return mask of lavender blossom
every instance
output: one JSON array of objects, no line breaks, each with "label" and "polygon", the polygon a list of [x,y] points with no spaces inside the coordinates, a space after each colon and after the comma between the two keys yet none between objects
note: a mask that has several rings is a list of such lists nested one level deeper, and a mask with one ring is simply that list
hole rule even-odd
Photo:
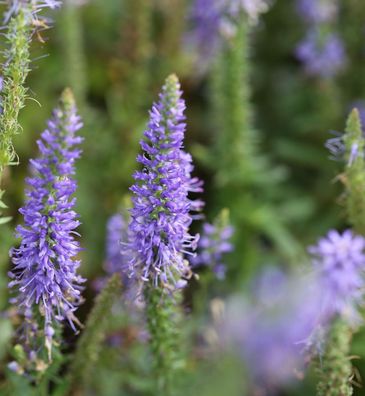
[{"label": "lavender blossom", "polygon": [[74,312],[81,301],[81,284],[84,280],[76,273],[81,261],[74,259],[80,250],[79,244],[73,235],[78,235],[75,231],[79,224],[78,216],[74,210],[75,200],[72,196],[76,189],[76,182],[73,178],[75,171],[75,161],[80,155],[80,150],[75,148],[83,140],[75,134],[83,125],[76,111],[73,96],[67,89],[63,94],[59,108],[55,109],[52,117],[48,122],[48,126],[37,142],[40,153],[39,158],[30,161],[32,176],[26,179],[27,184],[25,205],[19,210],[24,218],[24,225],[19,225],[16,229],[16,236],[21,239],[20,247],[11,249],[10,253],[14,267],[9,275],[12,280],[8,285],[18,295],[11,300],[25,317],[27,322],[34,322],[41,312],[47,349],[50,351],[55,324],[66,320],[74,330],[77,322]]},{"label": "lavender blossom", "polygon": [[303,62],[306,73],[312,76],[317,76],[325,78],[330,78],[337,74],[344,66],[346,61],[346,57],[343,44],[340,38],[334,34],[327,35],[326,37],[322,37],[318,29],[311,29],[306,36],[299,44],[296,50],[296,54],[299,60]]},{"label": "lavender blossom", "polygon": [[191,210],[197,209],[197,205],[188,198],[188,192],[201,192],[201,183],[196,179],[192,179],[189,171],[192,169],[191,157],[183,151],[183,140],[186,126],[184,113],[185,104],[181,96],[180,85],[176,76],[172,75],[167,79],[160,95],[160,100],[153,107],[150,113],[150,120],[144,135],[145,139],[140,143],[145,154],[137,156],[137,161],[144,166],[142,170],[134,173],[135,184],[130,188],[134,195],[132,200],[131,219],[129,226],[129,241],[126,249],[131,258],[123,267],[130,277],[152,282],[154,286],[158,285],[176,287],[181,285],[181,277],[188,275],[189,267],[182,254],[190,254],[196,248],[198,236],[189,235],[189,227],[192,221]]},{"label": "lavender blossom", "polygon": [[353,234],[352,230],[346,230],[341,234],[334,230],[330,230],[326,237],[320,239],[316,245],[309,248],[309,252],[313,255],[313,264],[315,269],[318,273],[322,284],[322,289],[321,303],[324,314],[328,316],[340,315],[354,324],[360,318],[357,309],[358,304],[362,301],[364,284],[363,272],[365,268],[365,240],[362,236]]},{"label": "lavender blossom", "polygon": [[333,21],[337,17],[338,9],[338,2],[335,0],[297,0],[297,9],[300,16],[308,23],[314,23],[316,24]]},{"label": "lavender blossom", "polygon": [[230,241],[233,234],[233,227],[229,226],[219,227],[219,225],[205,223],[203,226],[203,232],[198,244],[198,254],[194,257],[191,258],[190,262],[193,268],[201,266],[207,266],[212,268],[217,278],[221,280],[225,278],[226,270],[226,266],[223,261],[223,256],[233,250],[233,246]]}]

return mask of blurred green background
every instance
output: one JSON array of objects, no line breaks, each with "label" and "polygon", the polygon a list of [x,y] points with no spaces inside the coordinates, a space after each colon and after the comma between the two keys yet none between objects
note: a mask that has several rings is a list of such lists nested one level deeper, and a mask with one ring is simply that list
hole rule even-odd
[{"label": "blurred green background", "polygon": [[[192,26],[189,17],[191,3],[187,0],[91,0],[75,7],[68,1],[64,8],[53,13],[54,27],[41,34],[45,41],[33,40],[32,71],[28,80],[31,97],[21,114],[22,134],[17,137],[15,145],[21,164],[10,169],[5,185],[6,197],[13,220],[8,227],[2,228],[0,260],[4,275],[1,281],[2,307],[6,306],[6,273],[8,269],[7,249],[13,242],[13,227],[21,220],[17,210],[23,203],[24,178],[27,173],[28,159],[36,155],[36,141],[57,101],[58,96],[65,86],[71,86],[76,95],[85,126],[81,132],[85,139],[82,158],[78,164],[78,209],[82,223],[80,230],[83,248],[81,272],[89,279],[85,294],[87,301],[81,310],[82,320],[86,317],[95,293],[92,287],[93,280],[104,275],[102,266],[105,254],[105,228],[108,217],[122,209],[131,184],[139,142],[148,118],[148,111],[167,75],[175,72],[181,81],[187,106],[187,121],[186,146],[193,155],[197,174],[205,183],[206,218],[211,221],[224,206],[231,209],[231,220],[238,230],[236,234],[237,253],[228,258],[228,276],[225,282],[214,281],[210,284],[203,311],[193,299],[201,298],[201,288],[195,281],[187,293],[186,308],[193,321],[188,333],[196,336],[188,368],[189,378],[182,381],[181,388],[188,395],[242,395],[243,368],[229,359],[216,362],[199,351],[201,341],[198,330],[209,314],[210,298],[222,296],[243,288],[262,267],[274,264],[286,268],[302,265],[305,260],[305,248],[330,228],[345,228],[346,220],[341,203],[341,184],[336,178],[342,165],[330,159],[324,143],[331,136],[330,131],[342,131],[351,104],[365,97],[365,5],[363,0],[342,0],[336,28],[344,41],[348,60],[344,69],[333,78],[327,80],[307,76],[294,54],[297,43],[305,35],[306,27],[295,10],[295,2],[291,0],[276,0],[270,9],[251,30],[249,37],[249,81],[251,96],[253,130],[257,153],[276,169],[278,177],[273,183],[247,183],[245,195],[237,195],[237,190],[224,189],[215,181],[221,159],[214,150],[221,131],[212,103],[212,68],[200,73],[195,64],[196,54],[186,46],[186,34]],[[148,395],[148,380],[144,379],[146,346],[137,342],[132,325],[124,326],[120,328],[112,330],[122,337],[116,348],[112,345],[105,347],[86,388],[86,395]],[[283,395],[313,395],[310,375],[308,380]],[[365,357],[364,334],[360,333],[353,344],[354,353]],[[1,354],[5,356],[9,330],[7,323],[0,333],[3,338]],[[355,364],[365,376],[365,364],[363,359]],[[243,221],[236,223],[236,212],[242,213]],[[231,147],[221,147],[229,157]],[[252,207],[259,197],[260,207]],[[239,278],[234,266],[239,266]],[[280,220],[280,228],[273,226]],[[69,335],[71,345],[74,336]]]}]

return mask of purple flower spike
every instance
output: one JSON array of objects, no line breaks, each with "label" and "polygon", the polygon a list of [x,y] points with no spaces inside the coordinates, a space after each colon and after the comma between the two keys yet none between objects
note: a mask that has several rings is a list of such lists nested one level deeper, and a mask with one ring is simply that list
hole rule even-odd
[{"label": "purple flower spike", "polygon": [[344,316],[351,322],[355,322],[359,319],[359,315],[357,311],[357,304],[362,300],[363,296],[364,281],[363,274],[365,267],[365,239],[361,236],[353,234],[351,230],[346,230],[341,234],[334,230],[331,230],[326,237],[320,239],[316,245],[309,248],[309,252],[313,255],[313,263],[320,276],[322,285],[322,303],[324,312],[328,317],[337,314]]},{"label": "purple flower spike", "polygon": [[185,104],[181,97],[180,85],[176,76],[172,75],[166,81],[161,93],[159,102],[154,105],[150,113],[150,121],[144,134],[145,138],[140,144],[145,154],[137,156],[137,161],[144,166],[142,170],[134,173],[135,184],[130,189],[134,193],[129,230],[129,241],[127,245],[127,253],[131,258],[124,268],[130,277],[146,281],[151,281],[154,286],[162,285],[174,288],[181,285],[180,279],[189,273],[188,263],[183,258],[183,254],[190,254],[196,248],[198,236],[189,235],[189,227],[192,221],[191,211],[199,208],[201,204],[188,199],[188,192],[198,192],[202,190],[201,183],[195,178],[191,178],[190,172],[193,168],[190,155],[183,151],[183,142],[186,125],[184,116]]},{"label": "purple flower spike", "polygon": [[343,44],[340,38],[336,34],[331,34],[326,37],[321,37],[320,32],[316,29],[311,29],[308,33],[304,40],[299,43],[296,52],[298,59],[303,62],[306,73],[312,76],[317,76],[325,78],[330,78],[337,74],[344,66],[346,61],[346,57]]},{"label": "purple flower spike", "polygon": [[233,250],[233,246],[230,241],[233,234],[233,227],[228,225],[220,224],[213,224],[205,223],[203,226],[203,232],[198,244],[198,252],[197,256],[191,258],[190,262],[193,268],[201,266],[207,266],[212,268],[217,278],[221,280],[225,278],[226,266],[223,261],[223,256]]},{"label": "purple flower spike", "polygon": [[75,229],[79,226],[78,216],[74,210],[75,200],[72,196],[76,189],[76,183],[73,178],[75,171],[74,161],[80,156],[80,150],[75,148],[83,140],[75,134],[83,125],[76,111],[73,96],[67,89],[62,96],[60,106],[55,110],[47,128],[37,142],[40,153],[39,158],[30,161],[33,176],[26,179],[27,184],[25,205],[19,210],[24,219],[24,225],[19,225],[16,230],[16,236],[21,239],[20,247],[11,249],[10,253],[14,267],[10,275],[12,281],[8,284],[18,295],[11,300],[26,318],[42,316],[47,347],[50,352],[54,323],[66,320],[74,330],[77,322],[74,312],[81,301],[81,284],[84,280],[76,272],[81,262],[73,258],[80,252],[79,244],[75,239]]}]

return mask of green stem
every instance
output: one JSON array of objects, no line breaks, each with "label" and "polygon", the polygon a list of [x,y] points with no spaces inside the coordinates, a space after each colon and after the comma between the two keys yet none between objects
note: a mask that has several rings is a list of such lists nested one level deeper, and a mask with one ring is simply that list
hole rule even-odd
[{"label": "green stem", "polygon": [[172,395],[175,374],[176,370],[182,366],[183,362],[179,354],[179,346],[178,317],[179,317],[177,296],[174,295],[174,300],[161,289],[148,285],[145,290],[147,324],[150,335],[150,345],[153,362],[153,373],[156,385],[156,392],[161,396],[168,396]]},{"label": "green stem", "polygon": [[90,375],[90,369],[96,364],[105,336],[105,332],[108,325],[108,317],[110,317],[112,307],[117,298],[121,295],[121,280],[119,274],[114,274],[109,280],[107,284],[97,298],[94,306],[89,316],[82,335],[79,340],[75,354],[69,371],[66,388],[65,392],[78,381],[84,382],[88,375]]},{"label": "green stem", "polygon": [[80,11],[80,6],[76,5],[73,0],[65,0],[61,21],[63,48],[65,59],[64,63],[65,73],[65,79],[74,92],[77,101],[82,109],[84,107],[86,98],[86,63],[84,55],[83,40],[82,23]]},{"label": "green stem", "polygon": [[320,380],[317,387],[317,396],[351,396],[353,393],[353,389],[351,384],[352,366],[349,356],[352,334],[346,322],[338,318],[334,323],[329,333],[326,348],[321,365],[317,370]]},{"label": "green stem", "polygon": [[[31,36],[29,21],[31,10],[25,7],[15,16],[11,18],[5,38],[7,47],[4,52],[5,63],[2,70],[3,82],[3,86],[1,94],[1,103],[2,111],[0,115],[0,188],[2,181],[5,167],[17,163],[17,159],[13,144],[13,137],[21,131],[21,126],[18,120],[19,112],[23,108],[26,97],[27,89],[24,84],[29,71],[30,57],[29,51]],[[4,192],[0,190],[0,210],[7,207],[2,201],[2,196]],[[3,216],[0,220],[0,225],[11,219]]]},{"label": "green stem", "polygon": [[0,177],[5,166],[12,164],[16,159],[16,154],[13,147],[12,138],[22,130],[18,120],[19,112],[24,106],[27,90],[24,86],[25,81],[29,71],[30,57],[29,49],[31,34],[29,23],[30,16],[27,14],[32,11],[25,9],[21,9],[17,15],[10,20],[7,33],[5,37],[8,47],[4,52],[6,61],[2,71],[3,77],[3,87],[1,95],[2,99],[2,111],[0,115]]},{"label": "green stem", "polygon": [[345,137],[344,137],[346,149],[345,158],[347,162],[345,172],[346,205],[348,220],[354,228],[356,232],[365,235],[365,161],[362,153],[365,147],[365,141],[363,136],[360,118],[358,111],[355,108],[350,114],[347,121]]}]

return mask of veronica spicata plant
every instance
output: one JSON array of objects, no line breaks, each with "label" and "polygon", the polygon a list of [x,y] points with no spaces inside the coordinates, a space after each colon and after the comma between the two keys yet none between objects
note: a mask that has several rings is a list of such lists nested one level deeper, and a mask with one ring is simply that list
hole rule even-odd
[{"label": "veronica spicata plant", "polygon": [[[180,85],[176,76],[172,75],[167,78],[158,102],[153,107],[150,113],[150,120],[141,144],[144,153],[136,159],[144,167],[134,174],[135,183],[131,188],[134,195],[132,199],[131,220],[129,226],[129,239],[127,250],[130,259],[125,268],[130,277],[142,283],[145,298],[147,322],[150,335],[150,343],[154,366],[154,378],[156,382],[156,389],[166,395],[171,394],[174,372],[180,365],[179,350],[181,346],[178,340],[178,326],[179,312],[178,307],[179,289],[185,285],[190,272],[189,265],[183,256],[191,254],[196,247],[198,237],[190,235],[189,228],[193,218],[190,212],[200,208],[202,202],[190,200],[188,193],[201,191],[201,184],[198,179],[190,177],[193,168],[191,156],[183,150],[183,142],[186,125],[184,116],[185,104],[181,96]],[[175,291],[173,299],[169,294]]]},{"label": "veronica spicata plant", "polygon": [[33,361],[36,354],[44,343],[50,360],[54,333],[60,325],[67,321],[75,331],[78,321],[74,313],[81,301],[81,284],[84,280],[76,272],[81,262],[75,258],[80,250],[79,244],[75,238],[75,230],[80,223],[77,219],[78,215],[73,209],[75,202],[73,195],[76,189],[76,183],[74,179],[75,162],[82,152],[75,147],[83,141],[76,133],[83,125],[77,114],[73,96],[70,90],[65,90],[62,95],[59,107],[54,110],[53,116],[48,122],[47,128],[42,134],[38,144],[40,155],[36,160],[30,160],[32,176],[27,178],[26,201],[20,211],[24,219],[24,225],[19,225],[16,230],[16,236],[21,239],[20,247],[12,249],[10,253],[14,267],[10,273],[11,281],[8,285],[16,295],[11,301],[25,318],[20,330],[20,340],[29,356]]}]

